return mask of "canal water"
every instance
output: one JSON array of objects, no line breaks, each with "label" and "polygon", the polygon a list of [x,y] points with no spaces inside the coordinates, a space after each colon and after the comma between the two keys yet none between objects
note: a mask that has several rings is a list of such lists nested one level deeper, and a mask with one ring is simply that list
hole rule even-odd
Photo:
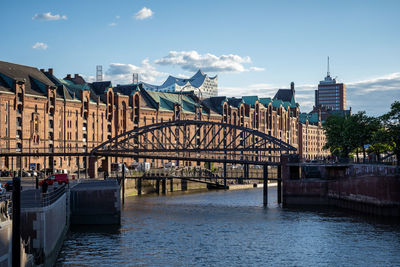
[{"label": "canal water", "polygon": [[217,191],[194,193],[176,193],[165,196],[147,196],[127,198],[122,214],[122,226],[118,228],[100,227],[85,227],[73,228],[68,235],[58,259],[56,266],[246,266],[400,266],[400,227],[398,221],[380,220],[346,211],[334,209],[287,209],[279,207],[276,202],[276,188],[272,187],[269,191],[269,204],[267,208],[262,207],[262,189],[257,189],[230,191]]}]

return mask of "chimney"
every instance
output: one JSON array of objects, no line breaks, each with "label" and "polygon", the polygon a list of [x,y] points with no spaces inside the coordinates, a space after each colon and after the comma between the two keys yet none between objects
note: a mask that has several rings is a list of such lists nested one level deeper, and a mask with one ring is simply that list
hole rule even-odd
[{"label": "chimney", "polygon": [[67,74],[66,80],[67,79],[71,79],[71,74]]},{"label": "chimney", "polygon": [[74,78],[78,78],[79,76],[79,74],[75,74],[74,77]]},{"label": "chimney", "polygon": [[53,75],[53,68],[49,68],[48,71],[49,74]]},{"label": "chimney", "polygon": [[40,69],[40,72],[44,73],[45,72],[44,69]]},{"label": "chimney", "polygon": [[295,84],[293,83],[295,82],[291,82],[291,83],[290,87],[291,85],[291,90],[294,91]]}]

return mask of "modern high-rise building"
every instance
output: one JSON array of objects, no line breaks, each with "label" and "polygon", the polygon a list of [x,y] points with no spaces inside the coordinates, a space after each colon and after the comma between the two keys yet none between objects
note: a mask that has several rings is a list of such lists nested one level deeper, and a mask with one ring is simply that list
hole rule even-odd
[{"label": "modern high-rise building", "polygon": [[345,84],[341,83],[337,83],[336,78],[332,78],[330,75],[329,66],[329,56],[328,59],[328,66],[327,75],[324,80],[320,82],[318,86],[318,90],[315,90],[315,108],[324,108],[328,110],[346,110],[346,88]]}]

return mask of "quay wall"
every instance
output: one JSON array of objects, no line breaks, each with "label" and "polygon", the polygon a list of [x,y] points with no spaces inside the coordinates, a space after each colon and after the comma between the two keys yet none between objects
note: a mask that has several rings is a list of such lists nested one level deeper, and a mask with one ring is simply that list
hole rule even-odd
[{"label": "quay wall", "polygon": [[[165,178],[165,187],[166,185],[165,191],[166,193],[178,191],[194,190],[207,189],[207,184],[203,183],[196,182],[190,181],[182,181],[181,179],[177,179]],[[138,195],[138,179],[130,178],[125,179],[125,196],[133,196]],[[146,194],[157,193],[157,180],[147,180],[143,179],[141,182],[141,194]],[[162,183],[162,179],[160,179],[159,184],[159,193],[162,193],[162,189],[163,185]]]},{"label": "quay wall", "polygon": [[[400,178],[392,168],[373,167],[369,166],[366,170],[361,166],[348,166],[345,168],[341,166],[332,171],[333,166],[326,166],[329,170],[325,172],[326,176],[319,178],[305,178],[301,171],[301,166],[285,166],[285,161],[283,161],[282,169],[283,189],[283,204],[287,206],[304,205],[327,205],[340,207],[380,216],[389,216],[400,217]],[[319,168],[324,168],[324,166],[319,166]],[[320,173],[324,173],[323,169]]]},{"label": "quay wall", "polygon": [[71,189],[71,224],[117,224],[117,225],[121,223],[121,205],[120,188],[116,181],[95,181],[93,182],[89,182],[81,183]]},{"label": "quay wall", "polygon": [[43,266],[53,266],[55,262],[69,227],[67,205],[67,193],[65,193],[52,204],[44,207],[21,208],[21,234],[27,253],[34,255],[35,264],[43,264]]}]

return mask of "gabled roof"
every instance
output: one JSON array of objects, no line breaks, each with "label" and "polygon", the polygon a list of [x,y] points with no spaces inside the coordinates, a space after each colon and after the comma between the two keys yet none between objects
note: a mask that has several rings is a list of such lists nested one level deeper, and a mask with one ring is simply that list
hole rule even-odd
[{"label": "gabled roof", "polygon": [[228,98],[228,103],[229,105],[234,107],[239,108],[242,103],[244,103],[242,99],[243,98],[238,98],[232,97],[234,98]]},{"label": "gabled roof", "polygon": [[269,103],[273,102],[272,101],[272,99],[270,98],[259,98],[259,102],[265,106],[266,107],[268,107]]},{"label": "gabled roof", "polygon": [[104,94],[108,88],[112,87],[112,85],[111,81],[104,81],[100,82],[94,82],[90,84],[89,84],[93,91],[99,96],[104,95]]},{"label": "gabled roof", "polygon": [[258,102],[258,96],[243,96],[242,99],[244,103],[250,105],[252,107],[254,107],[256,103],[257,100]]},{"label": "gabled roof", "polygon": [[0,83],[2,88],[12,90],[15,81],[25,81],[25,93],[29,94],[38,95],[47,95],[46,86],[55,86],[55,84],[50,80],[40,71],[36,68],[2,61],[0,61],[0,73],[1,79]]},{"label": "gabled roof", "polygon": [[284,103],[280,100],[275,100],[275,98],[272,102],[273,107],[278,108]]},{"label": "gabled roof", "polygon": [[306,123],[307,120],[310,124],[315,124],[319,122],[319,118],[318,113],[300,113],[299,116],[299,122],[302,123]]},{"label": "gabled roof", "polygon": [[73,99],[73,98],[67,87],[57,78],[50,72],[44,72],[44,75],[50,80],[57,86],[57,95],[64,99],[68,99],[69,100]]},{"label": "gabled roof", "polygon": [[162,110],[174,111],[174,105],[180,105],[183,112],[195,112],[195,107],[199,105],[196,101],[194,95],[189,93],[183,94],[173,93],[157,92],[145,90],[141,90],[143,96],[147,102],[151,104],[154,108]]},{"label": "gabled roof", "polygon": [[223,105],[226,100],[227,102],[227,98],[224,96],[217,96],[219,97],[214,97],[208,98],[203,100],[202,103],[204,105],[211,110],[217,113],[222,114],[223,114]]}]

